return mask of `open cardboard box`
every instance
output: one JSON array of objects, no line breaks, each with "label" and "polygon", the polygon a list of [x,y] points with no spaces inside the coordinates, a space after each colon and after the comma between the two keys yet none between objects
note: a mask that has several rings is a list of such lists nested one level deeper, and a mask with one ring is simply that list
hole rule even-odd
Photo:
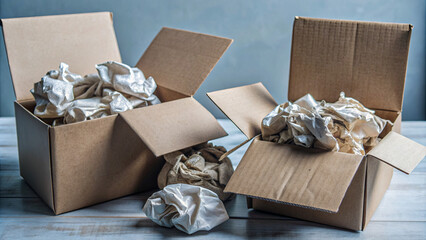
[{"label": "open cardboard box", "polygon": [[341,91],[358,100],[367,107],[376,110],[376,115],[394,122],[393,126],[388,125],[381,135],[382,141],[364,156],[337,152],[326,151],[264,141],[259,137],[261,120],[278,105],[261,83],[214,92],[207,95],[235,124],[249,138],[254,139],[241,161],[224,191],[248,196],[248,204],[251,208],[355,230],[363,230],[373,215],[390,183],[394,168],[409,174],[424,157],[426,151],[425,147],[398,134],[400,130],[403,93],[409,44],[412,26],[407,24],[389,24],[304,18],[296,17],[294,23],[291,57],[288,99],[294,101],[308,93],[312,94],[315,99],[330,102],[336,101]]},{"label": "open cardboard box", "polygon": [[192,97],[231,43],[231,39],[224,38],[168,28],[163,28],[157,35],[136,65],[147,76],[153,76],[158,86],[156,94],[163,103],[133,110],[99,119],[58,126],[53,126],[33,115],[35,103],[30,91],[35,83],[50,69],[56,69],[61,61],[69,64],[72,72],[84,75],[96,71],[95,64],[111,60],[122,62],[116,39],[112,22],[112,14],[108,12],[9,19],[2,19],[3,30],[10,68],[16,96],[15,113],[18,139],[20,174],[56,214],[62,213],[134,193],[155,188],[157,176],[164,162],[159,156],[177,150],[195,145],[213,139],[225,136],[225,132],[213,116]]}]

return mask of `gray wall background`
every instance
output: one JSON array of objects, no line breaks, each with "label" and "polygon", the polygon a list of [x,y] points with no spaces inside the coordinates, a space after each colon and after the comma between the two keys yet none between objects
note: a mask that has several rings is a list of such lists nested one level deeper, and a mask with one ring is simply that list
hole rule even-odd
[{"label": "gray wall background", "polygon": [[[206,92],[258,82],[262,81],[279,103],[287,100],[287,94],[292,26],[294,16],[390,22],[410,23],[414,25],[410,49],[403,111],[403,120],[426,120],[425,78],[426,58],[425,44],[426,32],[426,1],[422,0],[403,1],[385,0],[366,1],[358,0],[343,1],[337,0],[317,1],[313,0],[295,1],[287,1],[221,0],[217,1],[185,0],[152,1],[146,0],[93,0],[89,1],[77,0],[60,1],[56,0],[0,0],[0,17],[5,18],[103,11],[110,11],[114,13],[114,24],[123,62],[132,65],[136,63],[152,39],[163,26],[179,28],[233,38],[234,42],[204,83],[195,96],[206,107],[217,117],[221,118],[225,116],[204,96]],[[14,95],[2,35],[0,37],[0,116],[12,116]]]}]

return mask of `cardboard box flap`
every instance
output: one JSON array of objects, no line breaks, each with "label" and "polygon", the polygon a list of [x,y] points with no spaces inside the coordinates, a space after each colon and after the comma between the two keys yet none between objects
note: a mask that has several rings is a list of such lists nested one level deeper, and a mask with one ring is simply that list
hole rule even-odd
[{"label": "cardboard box flap", "polygon": [[124,119],[157,157],[171,152],[185,148],[227,135],[223,128],[219,124],[212,114],[205,109],[201,104],[191,97],[181,99],[141,108],[138,108],[131,111],[127,111],[120,114]]},{"label": "cardboard box flap", "polygon": [[255,84],[207,93],[207,95],[226,116],[249,138],[252,138],[261,133],[260,127],[263,118],[273,110],[278,105],[261,82]]},{"label": "cardboard box flap", "polygon": [[368,154],[377,158],[382,161],[403,172],[409,175],[414,169],[426,155],[426,147],[399,134],[395,132],[391,131],[381,140],[379,144],[372,149]]},{"label": "cardboard box flap", "polygon": [[231,192],[288,204],[304,207],[333,212],[337,212],[349,186],[364,156],[358,155],[302,148],[294,145],[280,144],[255,139],[247,151],[230,180],[225,189],[225,192]]},{"label": "cardboard box flap", "polygon": [[207,77],[218,61],[231,44],[233,40],[225,38],[175,29],[167,28],[163,28],[158,34],[152,42],[139,61],[136,66],[142,70],[146,76],[152,76],[159,85],[173,90],[189,96],[193,96],[202,83]]},{"label": "cardboard box flap", "polygon": [[3,31],[11,75],[17,100],[28,100],[34,98],[30,92],[34,83],[39,81],[49,70],[58,69],[60,62],[64,62],[70,65],[70,71],[84,75],[96,72],[95,64],[111,60],[121,62],[121,59],[112,22],[112,15],[108,12],[50,16],[6,19],[2,19]]},{"label": "cardboard box flap", "polygon": [[288,97],[290,101],[294,101],[308,93],[312,94],[315,99],[333,102],[337,100],[340,92],[344,91],[347,96],[355,98],[369,108],[397,111],[401,111],[409,47],[412,25],[406,24],[378,23],[319,19],[296,17],[294,21],[291,57]]}]

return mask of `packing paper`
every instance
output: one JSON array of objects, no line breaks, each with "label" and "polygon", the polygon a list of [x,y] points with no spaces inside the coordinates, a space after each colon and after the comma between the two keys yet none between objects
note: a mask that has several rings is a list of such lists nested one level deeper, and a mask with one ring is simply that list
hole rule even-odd
[{"label": "packing paper", "polygon": [[154,95],[157,85],[152,77],[146,79],[142,71],[137,68],[133,68],[121,63],[111,61],[96,65],[98,74],[90,74],[83,77],[77,74],[71,73],[67,64],[61,63],[58,70],[49,71],[39,82],[35,83],[34,87],[31,91],[36,101],[36,106],[34,110],[34,114],[42,118],[61,118],[61,120],[55,120],[54,124],[78,122],[102,117],[136,108],[160,103],[159,99]]},{"label": "packing paper", "polygon": [[224,193],[223,191],[230,178],[234,171],[230,159],[226,157],[219,162],[219,158],[227,151],[224,147],[218,146],[214,146],[210,143],[205,143],[196,146],[164,155],[165,163],[158,177],[158,187],[161,189],[170,184],[183,183],[204,187],[216,193],[222,201],[226,200],[232,195],[229,193]]},{"label": "packing paper", "polygon": [[202,187],[185,184],[175,184],[164,187],[164,189],[154,193],[147,201],[143,208],[143,212],[153,221],[158,224],[169,228],[175,226],[176,228],[189,234],[202,230],[209,230],[229,219],[229,217],[223,203],[214,192]]},{"label": "packing paper", "polygon": [[385,127],[387,123],[392,124],[391,122],[376,116],[374,111],[363,106],[359,101],[348,97],[342,92],[338,101],[334,103],[328,103],[324,101],[317,102],[309,93],[293,103],[287,102],[278,106],[262,120],[262,139],[279,143],[291,143],[305,147],[313,147],[342,152],[365,155],[365,147],[371,147],[376,145],[380,141],[378,137]]}]

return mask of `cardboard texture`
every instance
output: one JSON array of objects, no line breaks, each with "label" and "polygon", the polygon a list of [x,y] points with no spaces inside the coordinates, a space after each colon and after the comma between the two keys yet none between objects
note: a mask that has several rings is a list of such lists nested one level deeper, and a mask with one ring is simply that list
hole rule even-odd
[{"label": "cardboard texture", "polygon": [[293,102],[309,92],[315,99],[322,99],[332,103],[337,100],[340,92],[344,90],[347,96],[353,97],[369,108],[398,111],[402,111],[402,103],[410,38],[412,26],[407,24],[379,23],[318,19],[297,17],[294,22],[291,57],[288,99]]},{"label": "cardboard texture", "polygon": [[60,213],[95,204],[103,201],[155,188],[157,173],[161,170],[163,163],[162,159],[157,159],[138,136],[125,122],[120,116],[110,116],[103,119],[96,119],[83,124],[73,124],[52,128],[50,132],[52,149],[51,148],[52,164],[53,190],[55,197],[55,212]]},{"label": "cardboard texture", "polygon": [[252,143],[238,166],[238,170],[232,177],[225,188],[225,192],[231,192],[285,203],[305,207],[319,209],[332,212],[337,212],[345,194],[363,158],[363,156],[351,154],[322,151],[314,149],[301,149],[301,147],[290,145],[281,145],[270,142],[259,140],[257,137]]},{"label": "cardboard texture", "polygon": [[263,85],[262,83],[257,83],[255,84],[219,91],[208,93],[206,94],[234,123],[249,139],[261,133],[260,124],[263,118],[271,111],[275,108],[277,104],[273,98]]},{"label": "cardboard texture", "polygon": [[167,88],[172,89],[187,96],[193,96],[221,57],[231,44],[231,39],[216,37],[203,34],[184,31],[176,31],[175,29],[163,28],[154,39],[137,64],[136,67],[140,68],[146,76],[155,76],[157,84]]},{"label": "cardboard texture", "polygon": [[[51,173],[50,145],[49,144],[50,139],[49,134],[49,125],[37,118],[33,117],[31,112],[22,106],[26,105],[31,108],[35,106],[34,102],[24,102],[22,103],[14,102],[15,112],[15,117],[17,128],[18,144],[22,148],[27,150],[25,151],[18,151],[20,170],[20,176],[26,176],[27,181],[32,189],[45,201],[47,205],[53,209],[54,206],[53,201],[52,178]],[[33,170],[37,168],[37,172]]]},{"label": "cardboard texture", "polygon": [[385,162],[403,172],[409,175],[420,162],[426,154],[426,148],[420,144],[417,143],[399,134],[394,132],[390,132],[382,139],[380,143],[371,150],[368,154],[377,158],[380,160]]},{"label": "cardboard texture", "polygon": [[225,136],[226,133],[216,120],[213,115],[209,112],[199,103],[192,97],[185,98],[148,107],[136,109],[132,111],[123,112],[121,115],[125,120],[142,139],[157,157],[173,151],[206,142],[211,139]]},{"label": "cardboard texture", "polygon": [[361,229],[364,220],[363,217],[364,197],[366,174],[366,161],[362,161],[355,175],[352,180],[352,182],[347,190],[337,213],[324,211],[318,211],[311,208],[300,207],[300,206],[284,204],[267,200],[257,199],[251,199],[254,209],[264,211],[275,213],[291,217],[317,222],[323,223],[339,227],[357,230]]},{"label": "cardboard texture", "polygon": [[151,76],[159,83],[156,93],[162,102],[161,104],[136,109],[120,114],[93,120],[58,126],[51,126],[49,120],[41,120],[32,114],[35,104],[30,91],[33,86],[46,71],[56,68],[61,61],[68,63],[74,72],[82,75],[95,72],[95,64],[111,60],[117,61],[121,60],[114,32],[111,13],[94,13],[10,19],[2,19],[3,30],[12,78],[17,99],[15,103],[20,167],[21,175],[45,202],[58,214],[156,187],[157,176],[164,163],[163,159],[158,156],[226,135],[226,133],[210,113],[197,102],[192,96],[208,75],[233,40],[229,39],[169,28],[163,28],[143,55],[138,64],[147,76]]},{"label": "cardboard texture", "polygon": [[[252,142],[227,186],[226,191],[243,194],[249,197],[248,205],[256,209],[355,230],[363,230],[371,219],[390,183],[394,168],[409,174],[425,156],[425,147],[398,134],[401,124],[401,111],[407,59],[412,25],[405,24],[374,23],[306,18],[296,17],[294,23],[288,96],[290,101],[294,101],[308,93],[312,94],[314,98],[332,102],[336,101],[341,91],[358,100],[366,106],[375,110],[377,115],[393,122],[393,126],[388,125],[380,136],[384,139],[375,147],[369,150],[365,156],[315,150],[263,141],[257,138]],[[260,133],[261,120],[276,106],[273,99],[261,83],[209,93],[211,99],[241,130],[249,138]]]},{"label": "cardboard texture", "polygon": [[365,185],[363,217],[363,225],[361,229],[365,229],[365,228],[372,217],[375,211],[379,205],[384,195],[390,184],[393,174],[393,168],[389,165],[373,157],[367,156],[366,159],[367,164]]},{"label": "cardboard texture", "polygon": [[4,37],[10,70],[17,100],[31,100],[33,97],[29,90],[33,88],[33,84],[39,80],[47,71],[58,68],[60,62],[64,62],[70,65],[72,71],[84,75],[95,72],[94,66],[107,60],[122,62],[115,35],[112,20],[112,14],[108,12],[102,12],[100,13],[93,13],[53,16],[1,19],[3,29]]}]

